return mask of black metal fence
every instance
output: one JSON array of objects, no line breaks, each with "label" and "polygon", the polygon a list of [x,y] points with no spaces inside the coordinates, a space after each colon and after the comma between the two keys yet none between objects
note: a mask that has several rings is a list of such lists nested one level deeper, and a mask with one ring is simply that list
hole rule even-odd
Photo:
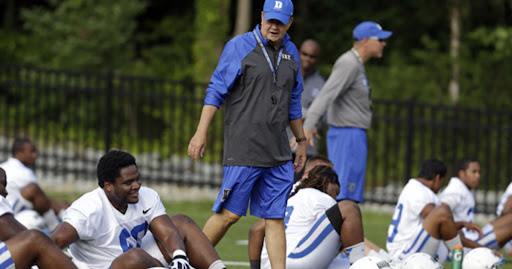
[{"label": "black metal fence", "polygon": [[[206,84],[179,82],[161,79],[118,75],[111,72],[97,73],[75,72],[16,66],[0,65],[0,162],[10,156],[10,145],[14,137],[23,136],[31,138],[38,147],[39,155],[36,169],[42,178],[59,178],[66,181],[81,180],[95,180],[95,168],[98,158],[110,148],[119,148],[132,152],[136,157],[142,174],[145,180],[171,183],[189,186],[207,186],[213,188],[220,186],[222,174],[223,109],[215,116],[209,130],[208,147],[202,160],[194,164],[187,156],[188,143],[195,130],[200,115]],[[477,212],[493,213],[500,196],[511,178],[512,126],[512,111],[500,111],[424,104],[413,101],[374,100],[374,117],[372,127],[368,134],[369,150],[365,201],[394,204],[402,187],[408,179],[417,175],[422,160],[433,156],[445,161],[452,173],[457,160],[466,154],[480,158],[482,173],[481,183],[476,192],[478,203]]]}]

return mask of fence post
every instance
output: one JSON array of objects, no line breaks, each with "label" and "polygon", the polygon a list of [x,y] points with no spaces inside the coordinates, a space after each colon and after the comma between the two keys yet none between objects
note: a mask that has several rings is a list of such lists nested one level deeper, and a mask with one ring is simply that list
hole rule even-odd
[{"label": "fence post", "polygon": [[413,114],[414,110],[415,102],[413,98],[409,98],[407,102],[407,108],[406,131],[406,142],[405,163],[405,174],[403,178],[407,181],[411,176],[412,156],[413,148],[412,150],[413,144],[413,122],[414,117]]},{"label": "fence post", "polygon": [[104,138],[105,150],[106,154],[110,149],[111,147],[112,131],[111,133],[112,119],[112,110],[113,80],[113,71],[109,68],[106,72],[106,80],[105,97],[105,101],[104,105],[105,105],[105,136]]}]

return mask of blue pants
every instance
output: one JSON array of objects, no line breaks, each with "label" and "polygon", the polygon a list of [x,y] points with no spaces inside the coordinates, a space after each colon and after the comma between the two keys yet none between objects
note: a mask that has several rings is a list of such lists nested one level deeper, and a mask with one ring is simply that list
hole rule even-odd
[{"label": "blue pants", "polygon": [[340,192],[337,197],[337,201],[347,199],[361,203],[363,202],[367,156],[367,145],[366,130],[358,128],[342,128],[330,126],[327,135],[327,144],[328,156],[334,165],[334,170],[338,175],[340,186]]}]

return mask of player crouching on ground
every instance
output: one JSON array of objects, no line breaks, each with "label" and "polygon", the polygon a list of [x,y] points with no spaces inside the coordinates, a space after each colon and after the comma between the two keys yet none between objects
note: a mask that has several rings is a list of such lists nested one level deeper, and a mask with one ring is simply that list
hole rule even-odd
[{"label": "player crouching on ground", "polygon": [[86,264],[91,268],[109,268],[116,269],[162,267],[190,269],[189,263],[196,268],[203,268],[216,269],[225,267],[212,245],[194,221],[185,215],[178,215],[168,216],[158,194],[152,189],[141,186],[140,177],[134,157],[129,153],[117,150],[113,150],[104,155],[100,160],[97,167],[97,174],[99,182],[99,188],[85,194],[73,203],[67,210],[62,223],[50,234],[51,238],[62,248],[69,245],[69,252],[74,259]]},{"label": "player crouching on ground", "polygon": [[483,246],[464,237],[462,233],[459,234],[459,230],[464,227],[471,230],[479,230],[478,226],[474,224],[466,222],[455,222],[451,211],[448,206],[442,205],[440,200],[436,193],[440,190],[443,185],[447,171],[446,166],[440,160],[434,159],[429,159],[424,161],[417,179],[410,179],[403,189],[399,197],[391,223],[388,229],[388,237],[386,245],[388,251],[391,256],[396,259],[403,260],[414,253],[419,252],[423,252],[435,257],[441,242],[441,240],[450,251],[458,244],[471,248],[481,247]]},{"label": "player crouching on ground", "polygon": [[[285,221],[285,229],[287,246],[286,251],[287,256],[286,263],[286,268],[327,268],[336,256],[342,244],[347,253],[351,264],[364,256],[364,237],[360,210],[356,203],[348,200],[336,202],[335,198],[339,192],[339,182],[336,174],[329,166],[316,166],[309,172],[308,177],[301,182],[288,200]],[[266,248],[264,246],[261,257],[261,268],[271,268]],[[250,237],[250,241],[255,239]]]},{"label": "player crouching on ground", "polygon": [[14,218],[12,208],[9,202],[5,198],[8,194],[6,190],[7,180],[6,174],[4,169],[0,168],[0,268],[4,269],[25,268],[30,268],[36,263],[40,269],[51,268],[62,268],[71,269],[76,267],[71,261],[54,243],[50,238],[41,232],[36,230],[28,230]]}]

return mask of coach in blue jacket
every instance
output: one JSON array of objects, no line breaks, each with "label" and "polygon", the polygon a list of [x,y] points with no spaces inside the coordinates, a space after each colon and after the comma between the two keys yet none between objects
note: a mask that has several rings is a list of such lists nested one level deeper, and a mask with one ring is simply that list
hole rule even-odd
[{"label": "coach in blue jacket", "polygon": [[[194,160],[202,157],[206,146],[207,130],[212,118],[221,105],[225,103],[226,110],[224,136],[224,172],[222,186],[212,210],[216,212],[207,222],[203,230],[214,246],[217,244],[231,225],[241,217],[246,215],[249,201],[252,215],[266,219],[266,243],[268,252],[272,254],[271,260],[272,268],[285,268],[285,248],[284,221],[286,202],[292,186],[294,171],[300,171],[304,165],[306,153],[306,140],[302,126],[300,96],[303,89],[298,51],[286,32],[292,24],[293,4],[290,0],[266,0],[261,15],[261,25],[256,26],[253,31],[236,37],[227,43],[208,87],[198,128],[189,145],[188,154]],[[299,145],[293,164],[292,157],[286,131],[286,125],[290,125]]]}]

